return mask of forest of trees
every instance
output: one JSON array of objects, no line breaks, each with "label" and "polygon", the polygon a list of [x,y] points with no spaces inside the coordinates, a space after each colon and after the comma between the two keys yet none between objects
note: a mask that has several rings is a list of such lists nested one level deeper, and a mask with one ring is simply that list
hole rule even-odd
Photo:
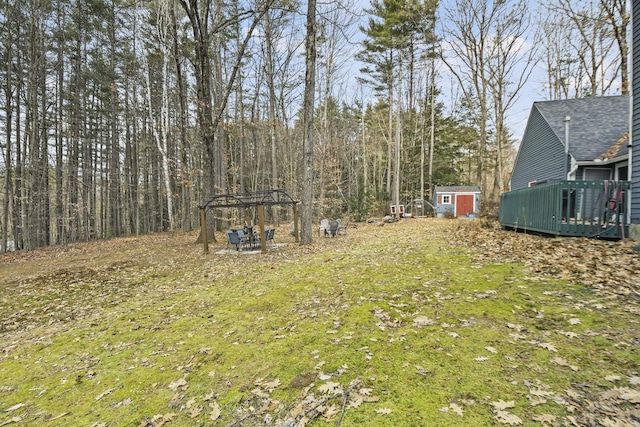
[{"label": "forest of trees", "polygon": [[[300,3],[294,0],[24,0],[0,0],[0,250],[19,249],[176,229],[189,230],[198,226],[198,207],[214,195],[280,188],[297,197],[307,190],[310,218],[349,216],[355,220],[387,213],[389,206],[431,196],[434,185],[479,185],[486,201],[496,200],[507,187],[516,144],[508,125],[509,113],[537,74],[534,90],[546,100],[627,93],[627,31],[630,19],[626,0],[541,0],[537,3],[521,0],[374,0],[362,6],[344,1]],[[273,214],[272,221],[286,220],[284,212]]]}]

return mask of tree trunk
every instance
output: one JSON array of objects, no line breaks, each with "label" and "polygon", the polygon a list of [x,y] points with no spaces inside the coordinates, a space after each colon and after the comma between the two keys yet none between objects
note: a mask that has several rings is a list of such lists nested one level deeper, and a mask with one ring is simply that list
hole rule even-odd
[{"label": "tree trunk", "polygon": [[189,231],[192,227],[192,214],[190,209],[192,201],[191,186],[190,180],[189,143],[187,136],[187,116],[188,112],[187,105],[187,92],[185,80],[183,73],[182,56],[178,44],[177,21],[174,6],[175,2],[171,1],[169,8],[172,31],[173,53],[178,91],[179,108],[178,112],[180,135],[181,169],[180,168],[181,184],[181,206],[182,228]]},{"label": "tree trunk", "polygon": [[429,179],[428,186],[428,192],[429,200],[433,200],[434,191],[433,180],[433,167],[435,143],[435,55],[433,55],[431,63],[431,73],[430,96],[430,135],[429,156],[428,175]]},{"label": "tree trunk", "polygon": [[[160,81],[162,85],[159,112],[154,115],[151,91],[151,81],[150,77],[151,71],[148,62],[144,57],[147,95],[148,112],[152,131],[161,160],[161,167],[166,197],[168,224],[168,230],[174,230],[175,225],[174,221],[173,194],[170,171],[169,146],[170,119],[169,114],[169,60],[170,42],[169,38],[170,22],[170,15],[168,10],[171,6],[166,1],[159,4],[157,14],[157,30],[160,41],[159,49],[161,54]],[[162,231],[167,228],[164,222],[161,227]]]},{"label": "tree trunk", "polygon": [[[269,134],[270,156],[271,173],[270,176],[270,186],[273,190],[279,188],[278,181],[277,154],[277,130],[278,126],[276,112],[277,102],[275,88],[275,75],[274,66],[273,35],[271,17],[267,12],[264,17],[265,44],[266,50],[266,76],[269,93],[268,112]],[[278,207],[272,208],[273,221],[277,224],[279,223],[278,212]]]},{"label": "tree trunk", "polygon": [[308,244],[312,243],[313,219],[313,179],[314,175],[313,164],[314,138],[314,106],[315,84],[316,46],[316,0],[308,0],[305,48],[305,63],[306,67],[305,76],[305,85],[303,107],[303,123],[304,127],[303,144],[303,172],[301,218],[301,244]]},{"label": "tree trunk", "polygon": [[79,201],[79,181],[78,176],[80,148],[81,129],[81,125],[83,118],[81,103],[84,98],[85,91],[84,86],[85,81],[81,76],[83,68],[83,41],[84,33],[80,32],[77,36],[75,48],[75,57],[73,60],[73,67],[70,92],[71,99],[71,133],[68,138],[67,155],[67,204],[66,211],[67,219],[64,226],[65,238],[69,241],[77,240],[79,235],[84,235],[79,231],[80,226],[78,218],[85,218],[86,214],[85,208],[87,201],[83,199],[82,210]]},{"label": "tree trunk", "polygon": [[[194,59],[193,64],[195,73],[196,91],[196,114],[200,136],[203,148],[203,196],[205,202],[212,199],[217,193],[216,182],[216,176],[214,172],[216,160],[216,138],[217,130],[214,125],[213,119],[214,115],[211,85],[212,77],[211,62],[209,51],[211,45],[209,36],[210,32],[208,27],[210,9],[207,2],[202,7],[197,0],[179,0],[182,7],[188,16],[193,35],[194,51]],[[209,216],[206,221],[212,221],[207,224],[208,238],[215,238],[213,219]]]},{"label": "tree trunk", "polygon": [[110,235],[116,237],[122,235],[122,215],[120,185],[120,152],[118,128],[118,92],[116,86],[116,45],[117,41],[115,31],[117,17],[113,5],[109,13],[108,28],[108,34],[110,43],[108,53],[109,71],[113,78],[109,80],[110,87],[108,111],[109,117],[110,140],[109,177],[109,203],[109,219]]},{"label": "tree trunk", "polygon": [[[9,223],[9,212],[12,205],[11,201],[13,197],[12,147],[13,103],[13,87],[12,83],[13,77],[13,70],[12,65],[14,60],[13,55],[13,34],[9,29],[6,34],[5,70],[7,78],[4,86],[5,104],[5,121],[6,141],[5,170],[5,182],[3,206],[2,231],[2,235],[1,248],[3,252],[7,252],[8,238],[10,228]],[[14,234],[14,247],[16,238]]]},{"label": "tree trunk", "polygon": [[[224,194],[228,192],[227,179],[227,172],[226,151],[224,146],[226,131],[224,127],[224,112],[228,95],[225,91],[222,62],[223,58],[223,36],[222,31],[216,31],[213,35],[211,49],[213,53],[212,61],[213,67],[213,73],[211,74],[213,85],[213,106],[214,120],[212,128],[213,140],[213,163],[214,183],[216,194]],[[215,13],[213,20],[216,26],[222,26],[224,18],[223,9],[224,5],[222,0],[213,0]]]},{"label": "tree trunk", "polygon": [[[402,135],[401,117],[402,103],[402,72],[403,66],[402,61],[400,61],[399,68],[399,75],[397,87],[397,97],[396,95],[397,103],[395,116],[396,120],[396,126],[394,138],[394,144],[395,148],[394,153],[394,168],[393,203],[396,207],[399,216],[400,214],[399,208],[400,202],[400,186],[401,178],[400,174],[401,168],[400,159],[401,161]],[[390,105],[391,107],[393,104],[393,99]]]},{"label": "tree trunk", "polygon": [[[83,206],[81,218],[82,226],[82,230],[81,235],[83,240],[91,240],[98,237],[97,230],[98,207],[96,194],[98,177],[96,171],[98,164],[97,156],[99,151],[98,147],[93,145],[89,138],[83,138],[79,135],[77,137],[81,138],[82,154],[82,198]],[[79,107],[85,107],[85,109],[93,108],[94,104],[90,92],[84,92],[80,98],[82,103]],[[90,134],[95,125],[91,119],[83,118],[82,122]],[[86,64],[86,45],[83,49],[82,61]],[[79,113],[78,111],[78,127],[80,127]],[[78,81],[84,81],[78,76]]]},{"label": "tree trunk", "polygon": [[66,15],[61,18],[62,10],[60,6],[60,2],[57,2],[58,28],[57,27],[58,37],[56,41],[58,50],[56,67],[57,69],[56,106],[57,112],[56,112],[55,135],[56,144],[55,148],[56,154],[55,181],[56,185],[55,196],[55,219],[56,223],[55,242],[59,245],[67,242],[65,230],[63,190],[63,171],[64,167],[63,158],[63,145],[64,139],[62,126],[64,118],[63,114],[64,110],[65,56],[65,39],[63,30],[66,24]]},{"label": "tree trunk", "polygon": [[[394,92],[394,78],[391,74],[388,78],[388,124],[387,147],[387,154],[386,189],[386,198],[388,199],[391,195],[392,160],[393,158],[392,154],[393,152],[392,148],[393,134],[393,124],[394,118],[393,114]],[[389,51],[390,57],[388,62],[392,65],[394,60],[393,49]]]}]

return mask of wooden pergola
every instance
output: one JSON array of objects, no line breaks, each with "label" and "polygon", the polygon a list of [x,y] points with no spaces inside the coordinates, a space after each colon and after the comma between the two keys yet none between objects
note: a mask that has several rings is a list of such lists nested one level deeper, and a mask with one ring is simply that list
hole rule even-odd
[{"label": "wooden pergola", "polygon": [[249,210],[253,207],[257,209],[262,254],[267,252],[265,230],[265,222],[264,207],[278,205],[291,205],[293,209],[294,233],[295,241],[299,243],[297,205],[299,201],[293,199],[289,194],[282,190],[276,189],[243,194],[226,194],[216,196],[200,207],[200,213],[201,233],[205,252],[208,252],[208,243],[206,219],[206,211],[209,210],[225,208],[246,208],[247,222],[251,222]]}]

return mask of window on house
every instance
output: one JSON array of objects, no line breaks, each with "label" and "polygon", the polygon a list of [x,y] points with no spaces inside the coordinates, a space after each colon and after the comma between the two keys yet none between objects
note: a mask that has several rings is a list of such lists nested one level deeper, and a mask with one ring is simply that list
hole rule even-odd
[{"label": "window on house", "polygon": [[443,195],[442,198],[442,203],[445,204],[451,204],[451,196],[449,195]]},{"label": "window on house", "polygon": [[599,168],[587,167],[584,171],[584,180],[611,180],[611,174],[612,170],[608,168]]},{"label": "window on house", "polygon": [[616,169],[616,175],[617,175],[616,179],[619,180],[628,180],[628,166],[621,166]]}]

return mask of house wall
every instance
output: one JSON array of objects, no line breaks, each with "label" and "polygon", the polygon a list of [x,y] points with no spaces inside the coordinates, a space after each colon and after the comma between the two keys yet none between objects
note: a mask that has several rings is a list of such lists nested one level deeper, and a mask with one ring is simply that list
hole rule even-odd
[{"label": "house wall", "polygon": [[631,222],[630,231],[631,237],[636,240],[640,240],[640,2],[633,0],[632,5],[633,34],[632,51],[632,92],[633,96],[632,115],[632,170],[631,174],[632,178],[631,203]]},{"label": "house wall", "polygon": [[523,139],[513,170],[511,181],[511,190],[515,190],[528,187],[530,182],[552,179],[565,179],[564,144],[559,141],[558,137],[547,124],[534,104],[529,119],[527,127],[525,131],[526,139]]}]

